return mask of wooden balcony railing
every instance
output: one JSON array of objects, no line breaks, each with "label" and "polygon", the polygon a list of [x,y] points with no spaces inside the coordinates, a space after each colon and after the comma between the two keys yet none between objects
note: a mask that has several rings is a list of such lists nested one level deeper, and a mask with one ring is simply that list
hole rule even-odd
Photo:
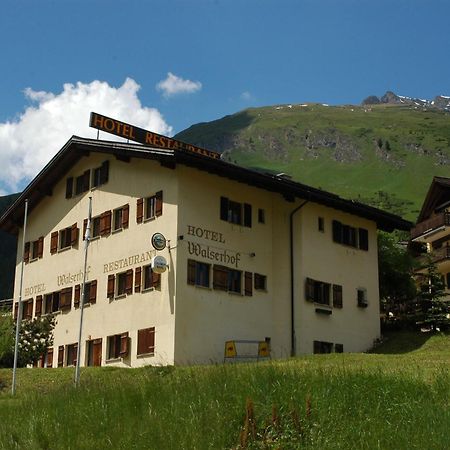
[{"label": "wooden balcony railing", "polygon": [[441,248],[433,250],[433,252],[424,254],[418,257],[417,260],[418,261],[420,265],[425,266],[427,263],[429,259],[434,263],[448,259],[450,259],[450,246],[446,246]]},{"label": "wooden balcony railing", "polygon": [[450,226],[450,213],[445,212],[437,215],[429,219],[419,223],[411,230],[411,238],[413,239],[425,233],[446,225],[446,226]]}]

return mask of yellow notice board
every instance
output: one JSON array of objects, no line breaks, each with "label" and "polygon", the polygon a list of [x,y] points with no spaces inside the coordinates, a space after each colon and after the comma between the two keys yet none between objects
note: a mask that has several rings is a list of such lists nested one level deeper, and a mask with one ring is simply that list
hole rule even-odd
[{"label": "yellow notice board", "polygon": [[270,350],[269,343],[264,341],[260,341],[258,344],[258,357],[270,357]]},{"label": "yellow notice board", "polygon": [[234,341],[226,341],[225,346],[225,358],[232,358],[237,356],[236,350],[236,346]]}]

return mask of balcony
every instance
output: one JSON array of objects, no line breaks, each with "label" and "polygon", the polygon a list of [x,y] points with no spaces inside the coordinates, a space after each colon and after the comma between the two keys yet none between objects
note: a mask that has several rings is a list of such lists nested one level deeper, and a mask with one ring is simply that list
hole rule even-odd
[{"label": "balcony", "polygon": [[[411,239],[416,240],[422,242],[429,242],[442,236],[437,236],[437,234],[445,235],[446,227],[450,226],[450,212],[445,212],[437,215],[429,219],[419,223],[411,230]],[[450,232],[448,229],[446,233]]]},{"label": "balcony", "polygon": [[434,263],[438,263],[445,260],[450,259],[450,246],[446,246],[441,248],[433,250],[433,252],[421,255],[416,259],[420,265],[420,266],[425,267],[429,260]]}]

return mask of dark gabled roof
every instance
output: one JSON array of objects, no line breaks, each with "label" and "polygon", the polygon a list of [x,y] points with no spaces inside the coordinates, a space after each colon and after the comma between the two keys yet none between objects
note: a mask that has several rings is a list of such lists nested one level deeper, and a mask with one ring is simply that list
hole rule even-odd
[{"label": "dark gabled roof", "polygon": [[411,223],[398,216],[358,202],[344,199],[334,194],[277,176],[248,169],[217,159],[210,158],[196,153],[179,150],[160,149],[137,144],[87,139],[73,136],[32,181],[0,219],[0,229],[14,233],[23,225],[24,201],[28,199],[30,212],[46,195],[52,195],[53,186],[61,179],[78,160],[92,152],[108,153],[114,155],[118,158],[140,158],[158,160],[163,166],[174,167],[178,164],[194,167],[207,172],[266,190],[279,193],[289,201],[299,198],[327,206],[374,221],[380,229],[387,231],[398,229],[407,231],[412,227]]},{"label": "dark gabled roof", "polygon": [[447,204],[447,206],[450,201],[450,178],[436,176],[433,179],[425,199],[421,210],[416,223],[419,223],[425,220],[431,216],[434,211]]}]

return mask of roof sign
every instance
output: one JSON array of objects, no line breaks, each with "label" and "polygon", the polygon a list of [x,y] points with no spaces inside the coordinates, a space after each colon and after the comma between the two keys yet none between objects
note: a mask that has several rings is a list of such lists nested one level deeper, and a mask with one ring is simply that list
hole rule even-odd
[{"label": "roof sign", "polygon": [[172,138],[155,133],[99,114],[91,111],[90,120],[90,127],[134,141],[148,146],[165,149],[174,150],[178,150],[195,153],[215,159],[220,159],[220,153],[212,151],[176,140]]}]

